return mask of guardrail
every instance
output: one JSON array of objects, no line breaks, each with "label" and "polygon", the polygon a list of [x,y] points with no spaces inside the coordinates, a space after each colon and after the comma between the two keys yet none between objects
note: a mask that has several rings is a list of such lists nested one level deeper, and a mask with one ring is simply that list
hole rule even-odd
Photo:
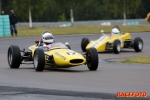
[{"label": "guardrail", "polygon": [[[100,25],[104,26],[117,25],[122,25],[124,24],[124,20],[122,19],[120,20],[103,20],[89,21],[76,21],[72,24],[75,26],[92,25]],[[55,27],[67,27],[71,26],[71,23],[69,22],[33,22],[33,26],[36,27],[42,26]],[[127,19],[126,21],[126,25],[128,26],[143,25],[149,25],[149,23],[144,19]],[[29,26],[29,22],[20,22],[16,25],[19,26],[27,26],[27,27]]]}]

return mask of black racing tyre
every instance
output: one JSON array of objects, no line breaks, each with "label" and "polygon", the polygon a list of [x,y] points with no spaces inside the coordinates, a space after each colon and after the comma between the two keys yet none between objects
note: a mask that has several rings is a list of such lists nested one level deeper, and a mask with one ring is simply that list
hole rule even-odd
[{"label": "black racing tyre", "polygon": [[134,44],[133,47],[134,45],[134,50],[137,52],[141,52],[143,48],[143,44],[144,46],[143,41],[140,37],[136,37],[134,40]]},{"label": "black racing tyre", "polygon": [[11,69],[12,68],[19,68],[20,66],[21,59],[21,55],[19,46],[13,45],[12,45],[8,48],[7,57],[8,63]]},{"label": "black racing tyre", "polygon": [[34,53],[33,61],[34,67],[36,71],[43,71],[45,66],[45,55],[43,49],[39,48],[37,48]]},{"label": "black racing tyre", "polygon": [[89,70],[94,70],[92,71],[97,70],[99,61],[97,50],[94,48],[89,48],[87,51],[86,56],[86,58],[87,62],[86,60],[87,64]]},{"label": "black racing tyre", "polygon": [[115,40],[113,44],[113,51],[115,54],[119,54],[121,49],[121,44],[119,40]]},{"label": "black racing tyre", "polygon": [[89,39],[85,38],[82,38],[81,45],[82,52],[83,50],[85,52],[86,51],[86,47],[89,43]]}]

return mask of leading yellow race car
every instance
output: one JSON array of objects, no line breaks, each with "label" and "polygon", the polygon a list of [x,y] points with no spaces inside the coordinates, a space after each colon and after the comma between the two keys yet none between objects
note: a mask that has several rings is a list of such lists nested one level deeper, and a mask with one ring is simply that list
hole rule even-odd
[{"label": "leading yellow race car", "polygon": [[114,28],[112,30],[111,34],[104,34],[104,32],[102,29],[101,31],[103,35],[98,39],[96,40],[89,41],[89,39],[85,38],[82,39],[81,44],[81,48],[83,52],[84,50],[84,52],[88,50],[88,49],[93,47],[96,48],[97,51],[100,52],[106,51],[108,50],[112,50],[115,54],[119,54],[121,50],[122,49],[124,48],[133,49],[137,52],[141,52],[143,48],[143,40],[139,37],[137,37],[133,40],[130,34],[131,33],[122,33],[120,30],[119,26],[114,26]]},{"label": "leading yellow race car", "polygon": [[86,53],[81,54],[75,51],[71,50],[69,45],[68,43],[64,44],[59,42],[55,42],[50,45],[50,48],[46,48],[46,47],[41,48],[40,45],[43,41],[39,40],[41,41],[35,41],[36,44],[31,46],[30,46],[28,51],[22,50],[20,50],[19,46],[13,45],[12,45],[8,48],[8,52],[7,56],[8,60],[8,65],[9,63],[10,68],[19,68],[20,66],[20,64],[30,64],[27,62],[31,62],[31,64],[33,64],[36,71],[43,71],[45,67],[46,68],[65,68],[82,65],[87,64],[89,70],[97,70],[99,61],[98,56],[98,54],[95,48],[89,48]]}]

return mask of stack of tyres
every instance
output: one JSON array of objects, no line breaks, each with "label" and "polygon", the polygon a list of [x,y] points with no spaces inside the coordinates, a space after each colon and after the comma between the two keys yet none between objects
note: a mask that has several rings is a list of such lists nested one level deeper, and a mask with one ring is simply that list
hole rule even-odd
[{"label": "stack of tyres", "polygon": [[3,26],[3,36],[10,36],[10,25],[9,16],[8,15],[4,15],[2,16]]},{"label": "stack of tyres", "polygon": [[2,16],[0,16],[0,37],[3,37],[3,23]]}]

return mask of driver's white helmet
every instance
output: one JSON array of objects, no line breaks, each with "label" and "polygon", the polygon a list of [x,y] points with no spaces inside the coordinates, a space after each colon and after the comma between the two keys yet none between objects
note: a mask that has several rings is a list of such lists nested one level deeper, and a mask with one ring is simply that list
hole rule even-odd
[{"label": "driver's white helmet", "polygon": [[54,42],[54,38],[52,34],[48,31],[44,33],[43,33],[42,37],[42,41],[45,43],[49,44]]},{"label": "driver's white helmet", "polygon": [[111,32],[112,35],[119,34],[120,34],[120,33],[119,29],[115,28],[113,28]]}]

